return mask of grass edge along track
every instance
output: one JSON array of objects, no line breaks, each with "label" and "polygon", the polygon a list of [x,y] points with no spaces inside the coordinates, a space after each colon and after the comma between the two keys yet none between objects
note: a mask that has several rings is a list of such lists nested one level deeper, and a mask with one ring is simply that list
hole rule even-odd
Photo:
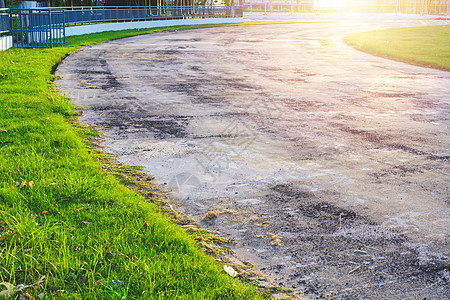
[{"label": "grass edge along track", "polygon": [[423,67],[427,67],[450,71],[450,25],[443,25],[439,26],[408,27],[378,30],[366,32],[350,34],[344,38],[345,42],[358,50],[382,57]]},{"label": "grass edge along track", "polygon": [[[0,281],[0,295],[13,299],[7,295],[21,294],[30,299],[43,296],[47,299],[258,299],[267,298],[244,278],[235,279],[226,274],[213,257],[204,254],[192,236],[169,218],[156,203],[158,195],[144,195],[133,189],[133,167],[115,166],[107,155],[103,154],[90,144],[90,139],[98,135],[96,129],[74,125],[77,113],[69,99],[52,87],[53,71],[63,58],[83,47],[107,40],[160,31],[208,27],[212,26],[180,26],[139,30],[130,30],[69,37],[67,44],[50,49],[25,49],[13,48],[0,53]],[[125,168],[125,172],[109,172],[104,170],[113,168]],[[20,284],[27,286],[20,291]]]}]

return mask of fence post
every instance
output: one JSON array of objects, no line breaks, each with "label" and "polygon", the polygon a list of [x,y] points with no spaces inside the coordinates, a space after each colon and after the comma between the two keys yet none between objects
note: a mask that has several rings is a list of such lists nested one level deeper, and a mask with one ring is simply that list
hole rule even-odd
[{"label": "fence post", "polygon": [[48,20],[49,24],[48,22],[50,28],[49,33],[50,31],[50,48],[54,47],[53,46],[53,34],[52,17],[52,11],[50,8],[48,16]]},{"label": "fence post", "polygon": [[23,26],[22,13],[23,12],[19,11],[20,28],[21,40],[21,46],[23,49],[23,38],[24,40],[23,31]]},{"label": "fence post", "polygon": [[[15,36],[14,33],[14,29],[17,29],[15,28],[14,28],[13,19],[13,15],[11,9],[9,9],[9,17],[10,29],[9,27],[11,35],[13,38],[13,45],[14,43]],[[16,25],[17,27],[17,22]]]},{"label": "fence post", "polygon": [[62,21],[63,30],[64,40],[64,44],[66,43],[66,39],[65,28],[65,10],[63,10],[62,15],[63,20]]}]

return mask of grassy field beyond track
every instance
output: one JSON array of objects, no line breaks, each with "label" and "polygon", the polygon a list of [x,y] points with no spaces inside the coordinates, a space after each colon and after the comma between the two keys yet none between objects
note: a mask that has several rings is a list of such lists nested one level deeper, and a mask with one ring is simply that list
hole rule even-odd
[{"label": "grassy field beyond track", "polygon": [[420,66],[435,68],[450,71],[450,25],[444,26],[436,26],[414,27],[379,30],[367,32],[350,34],[345,38],[345,42],[357,49],[363,51],[379,56],[412,64]]},{"label": "grassy field beyond track", "polygon": [[[125,186],[133,181],[105,170],[125,168],[128,173],[133,173],[134,168],[112,164],[108,159],[88,144],[88,138],[97,135],[96,130],[73,125],[69,122],[76,114],[69,100],[51,87],[52,69],[66,56],[83,46],[115,38],[176,28],[164,28],[106,33],[69,38],[67,45],[50,49],[11,49],[0,53],[0,281],[0,292],[8,294],[20,284],[31,285],[19,293],[36,298],[41,294],[47,299],[219,299],[256,299],[264,297],[253,286],[226,274],[214,259],[204,254],[191,236],[170,220],[152,200]],[[202,26],[178,27],[177,29],[197,28]]]}]

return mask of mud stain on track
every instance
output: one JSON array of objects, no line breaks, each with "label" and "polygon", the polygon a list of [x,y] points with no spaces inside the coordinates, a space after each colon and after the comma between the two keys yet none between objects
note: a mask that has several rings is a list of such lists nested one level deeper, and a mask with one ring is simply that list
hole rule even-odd
[{"label": "mud stain on track", "polygon": [[[270,276],[273,282],[313,297],[345,299],[443,299],[450,298],[449,241],[449,115],[450,75],[446,72],[409,66],[357,52],[343,44],[341,38],[351,31],[391,27],[424,25],[424,22],[396,20],[373,23],[294,24],[219,28],[157,34],[110,42],[87,48],[68,58],[57,70],[62,78],[56,85],[71,95],[75,104],[85,106],[81,123],[100,125],[105,134],[105,148],[127,163],[142,165],[162,183],[167,183],[175,200],[173,205],[208,228],[220,231],[237,243],[231,246],[239,259],[250,263]],[[438,25],[447,21],[426,21]]]}]

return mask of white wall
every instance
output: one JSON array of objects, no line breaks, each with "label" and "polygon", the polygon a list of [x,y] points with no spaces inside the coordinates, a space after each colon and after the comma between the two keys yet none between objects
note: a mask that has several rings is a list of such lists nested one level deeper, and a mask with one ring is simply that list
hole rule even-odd
[{"label": "white wall", "polygon": [[243,23],[243,18],[209,18],[207,19],[188,19],[170,20],[148,21],[131,22],[113,23],[108,23],[89,25],[66,27],[66,36],[70,36],[88,34],[99,32],[112,31],[124,30],[131,29],[140,29],[171,26],[188,25],[213,24],[238,23]]},{"label": "white wall", "polygon": [[13,45],[13,37],[11,36],[4,36],[0,37],[0,51],[6,50],[12,47]]}]

